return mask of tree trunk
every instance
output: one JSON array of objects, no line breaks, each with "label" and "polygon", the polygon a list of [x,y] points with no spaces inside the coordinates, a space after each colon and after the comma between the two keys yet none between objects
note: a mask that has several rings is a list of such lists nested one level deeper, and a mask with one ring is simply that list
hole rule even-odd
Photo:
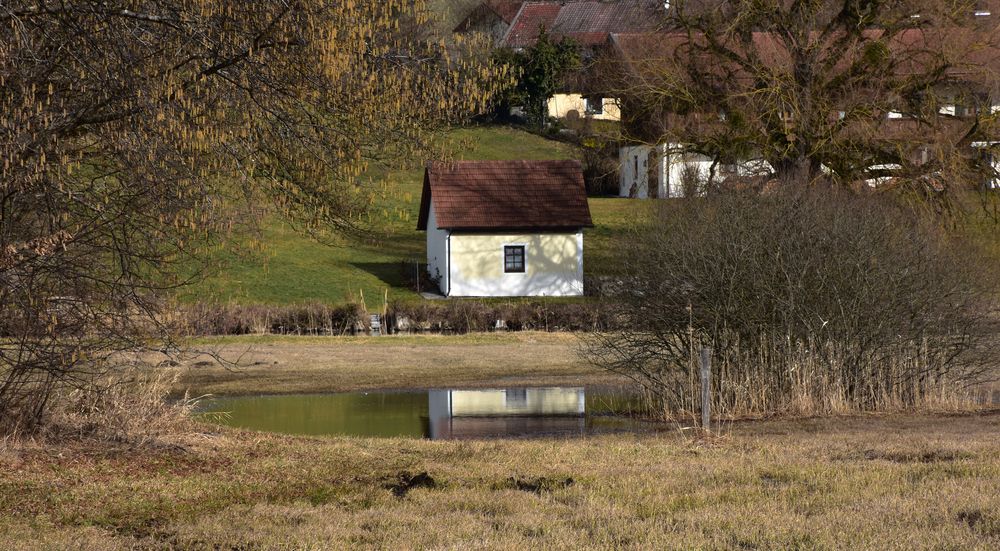
[{"label": "tree trunk", "polygon": [[775,165],[777,181],[783,185],[808,185],[814,182],[821,172],[820,165],[816,160],[810,158],[803,153],[795,158],[788,159],[784,159]]}]

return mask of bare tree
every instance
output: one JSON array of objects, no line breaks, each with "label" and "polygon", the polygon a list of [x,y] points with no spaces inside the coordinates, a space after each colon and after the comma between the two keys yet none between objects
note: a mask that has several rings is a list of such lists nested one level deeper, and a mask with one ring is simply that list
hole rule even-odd
[{"label": "bare tree", "polygon": [[[644,35],[621,35],[615,38],[610,87],[623,99],[626,134],[633,140],[651,143],[680,143],[694,152],[710,155],[722,165],[755,159],[766,159],[778,181],[804,183],[828,176],[842,182],[868,181],[887,174],[931,187],[984,182],[989,166],[973,146],[994,141],[997,128],[997,73],[1000,57],[995,19],[974,17],[975,2],[968,0],[834,0],[813,2],[794,0],[737,0],[729,2],[673,1],[662,32]],[[945,178],[925,179],[929,174],[945,174]]]},{"label": "bare tree", "polygon": [[125,351],[163,345],[158,298],[196,271],[200,245],[217,241],[234,225],[267,205],[310,232],[353,230],[371,197],[357,181],[370,162],[391,162],[425,148],[432,132],[483,108],[504,70],[493,66],[471,43],[439,44],[427,31],[430,15],[419,1],[303,1],[245,2],[194,0],[46,0],[5,2],[0,9],[0,422],[7,427],[41,420],[50,395],[64,385],[83,384],[92,374],[112,368]]}]

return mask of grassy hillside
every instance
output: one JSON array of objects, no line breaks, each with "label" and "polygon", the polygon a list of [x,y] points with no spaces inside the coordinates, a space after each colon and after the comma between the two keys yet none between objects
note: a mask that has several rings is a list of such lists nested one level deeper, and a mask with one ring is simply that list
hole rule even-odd
[{"label": "grassy hillside", "polygon": [[[261,237],[265,247],[265,253],[253,257],[220,252],[216,261],[217,272],[184,292],[182,299],[189,302],[200,301],[282,304],[316,301],[340,303],[362,291],[369,306],[380,305],[386,289],[391,299],[418,300],[418,294],[406,288],[408,273],[412,273],[414,261],[425,261],[424,233],[415,230],[424,169],[415,167],[410,170],[389,173],[385,179],[386,199],[375,214],[382,236],[373,242],[349,241],[334,245],[320,243],[298,233],[283,223],[275,223],[263,228]],[[562,159],[578,157],[572,146],[506,127],[481,127],[454,131],[449,137],[456,142],[456,158],[467,160]],[[591,208],[596,227],[585,234],[585,269],[590,274],[611,262],[614,250],[613,241],[634,219],[638,209],[648,208],[644,203],[612,198],[591,199]]]}]

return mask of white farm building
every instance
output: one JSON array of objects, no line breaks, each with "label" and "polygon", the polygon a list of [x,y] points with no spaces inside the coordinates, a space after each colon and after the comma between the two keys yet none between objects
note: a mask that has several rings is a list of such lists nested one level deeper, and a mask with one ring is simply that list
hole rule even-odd
[{"label": "white farm building", "polygon": [[428,273],[437,281],[442,294],[449,297],[574,296],[583,295],[583,228],[592,226],[581,167],[579,161],[464,161],[428,164],[425,172],[418,227],[426,232]]}]

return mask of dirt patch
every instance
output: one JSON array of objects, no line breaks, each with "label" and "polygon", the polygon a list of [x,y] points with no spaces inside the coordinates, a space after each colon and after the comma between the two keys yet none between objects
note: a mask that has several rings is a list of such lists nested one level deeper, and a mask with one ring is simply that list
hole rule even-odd
[{"label": "dirt patch", "polygon": [[962,510],[957,515],[957,521],[967,524],[970,528],[974,528],[982,522],[984,517],[982,512],[979,510]]},{"label": "dirt patch", "polygon": [[411,489],[420,487],[433,489],[439,486],[434,478],[425,471],[419,473],[414,475],[406,471],[402,471],[391,482],[387,482],[383,487],[393,492],[396,497],[401,498],[405,497]]},{"label": "dirt patch", "polygon": [[502,490],[513,489],[532,493],[536,494],[549,493],[555,490],[569,487],[575,483],[574,479],[570,477],[509,477],[503,481],[492,486],[494,490]]},{"label": "dirt patch", "polygon": [[1000,536],[1000,519],[983,512],[981,509],[967,509],[958,512],[956,516],[957,521],[966,525],[975,532],[991,538]]},{"label": "dirt patch", "polygon": [[863,457],[868,460],[881,460],[899,463],[928,463],[949,462],[972,458],[972,454],[954,450],[935,450],[913,451],[883,450],[876,450],[870,449],[863,452]]}]

